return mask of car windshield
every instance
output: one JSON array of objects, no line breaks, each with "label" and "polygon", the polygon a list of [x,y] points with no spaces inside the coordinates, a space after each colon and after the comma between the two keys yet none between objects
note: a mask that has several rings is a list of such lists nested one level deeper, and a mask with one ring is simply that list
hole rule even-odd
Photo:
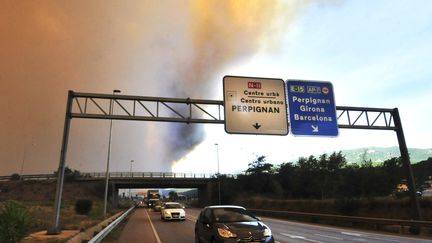
[{"label": "car windshield", "polygon": [[165,209],[172,209],[181,208],[183,207],[179,204],[165,204]]},{"label": "car windshield", "polygon": [[246,210],[239,208],[217,208],[213,210],[213,212],[214,218],[216,222],[244,222],[257,221],[257,218],[256,218],[248,212]]}]

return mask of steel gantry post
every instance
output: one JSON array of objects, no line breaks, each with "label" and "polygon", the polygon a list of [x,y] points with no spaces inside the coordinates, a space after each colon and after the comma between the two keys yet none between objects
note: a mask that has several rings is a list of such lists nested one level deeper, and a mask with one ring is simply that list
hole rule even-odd
[{"label": "steel gantry post", "polygon": [[64,126],[64,130],[63,134],[62,145],[60,156],[59,166],[57,172],[57,184],[55,200],[54,209],[54,215],[52,228],[48,229],[47,233],[52,235],[61,233],[61,230],[59,226],[60,214],[62,194],[64,177],[65,165],[67,150],[68,140],[69,136],[70,124],[72,117],[71,117],[73,97],[73,91],[69,91],[68,94],[66,110]]},{"label": "steel gantry post", "polygon": [[400,150],[401,158],[406,175],[408,183],[410,199],[411,200],[412,214],[413,219],[422,220],[422,215],[420,206],[419,201],[417,197],[417,192],[415,183],[414,176],[410,161],[409,154],[405,139],[401,121],[398,109],[396,107],[393,111],[393,115],[396,128],[396,132]]},{"label": "steel gantry post", "polygon": [[358,129],[390,130],[395,131],[397,136],[401,159],[408,184],[411,206],[411,218],[417,220],[422,220],[422,215],[420,205],[416,193],[417,192],[414,178],[414,174],[411,165],[408,150],[405,139],[399,112],[397,108],[391,109],[376,108],[354,107],[337,106],[336,108],[340,113],[338,117],[338,124],[339,128]]}]

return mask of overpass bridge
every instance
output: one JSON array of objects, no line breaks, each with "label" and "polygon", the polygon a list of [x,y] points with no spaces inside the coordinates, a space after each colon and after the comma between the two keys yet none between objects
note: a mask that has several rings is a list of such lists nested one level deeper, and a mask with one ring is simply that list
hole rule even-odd
[{"label": "overpass bridge", "polygon": [[[217,175],[213,174],[197,173],[185,173],[163,172],[111,172],[109,175],[109,182],[111,186],[111,194],[112,196],[111,201],[113,206],[117,206],[118,200],[119,190],[122,189],[151,188],[198,188],[198,195],[199,205],[203,207],[203,206],[216,203],[215,199],[217,191],[215,191],[217,181],[218,181]],[[106,176],[105,173],[83,173],[76,179],[80,181],[100,181],[105,180]]]},{"label": "overpass bridge", "polygon": [[[109,182],[112,195],[110,201],[115,208],[118,205],[119,189],[156,188],[194,188],[198,189],[198,195],[199,205],[203,207],[203,206],[217,203],[217,185],[218,179],[217,174],[197,173],[156,172],[109,172]],[[98,182],[106,180],[106,172],[81,172],[78,174],[66,174],[65,177],[78,181],[92,183]],[[13,180],[57,180],[57,174],[31,174],[33,175],[5,176],[0,176],[0,181]]]}]

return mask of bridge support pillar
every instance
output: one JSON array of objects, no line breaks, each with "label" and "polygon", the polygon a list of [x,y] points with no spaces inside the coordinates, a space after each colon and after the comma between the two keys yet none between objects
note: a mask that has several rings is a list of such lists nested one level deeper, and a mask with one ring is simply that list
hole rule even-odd
[{"label": "bridge support pillar", "polygon": [[212,192],[212,183],[209,183],[206,185],[198,188],[198,190],[199,206],[202,207],[208,206],[212,204],[212,196],[211,198]]},{"label": "bridge support pillar", "polygon": [[118,200],[119,202],[118,197],[119,189],[115,187],[113,187],[112,195],[111,204],[112,202],[112,207],[114,208],[118,208]]},{"label": "bridge support pillar", "polygon": [[208,206],[211,205],[215,205],[217,204],[216,199],[217,195],[216,194],[217,191],[215,190],[216,186],[216,183],[212,181],[208,183],[204,186],[198,188],[199,206],[202,207]]}]

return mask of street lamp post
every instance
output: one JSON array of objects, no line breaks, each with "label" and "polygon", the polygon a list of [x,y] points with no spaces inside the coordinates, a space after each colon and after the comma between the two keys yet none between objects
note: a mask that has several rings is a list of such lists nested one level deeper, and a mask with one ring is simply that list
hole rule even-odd
[{"label": "street lamp post", "polygon": [[220,178],[220,174],[219,157],[219,147],[218,143],[215,143],[216,148],[217,162],[217,169],[218,185],[218,202],[220,206],[221,204],[221,195]]},{"label": "street lamp post", "polygon": [[[111,151],[112,131],[112,125],[113,123],[111,118],[110,120],[109,137],[108,144],[108,148],[107,161],[105,179],[105,186],[104,205],[104,217],[106,217],[107,213],[107,205],[108,193],[109,175],[109,171],[110,155]],[[109,114],[112,115],[113,113],[113,101],[111,98],[110,103],[110,109]],[[113,95],[117,93],[119,93],[122,91],[115,89],[117,90],[113,90]]]},{"label": "street lamp post", "polygon": [[[132,169],[132,165],[134,161],[135,160],[131,160],[130,163],[130,176],[133,177]],[[129,195],[130,199],[132,199],[131,192],[131,188],[129,188]]]}]

